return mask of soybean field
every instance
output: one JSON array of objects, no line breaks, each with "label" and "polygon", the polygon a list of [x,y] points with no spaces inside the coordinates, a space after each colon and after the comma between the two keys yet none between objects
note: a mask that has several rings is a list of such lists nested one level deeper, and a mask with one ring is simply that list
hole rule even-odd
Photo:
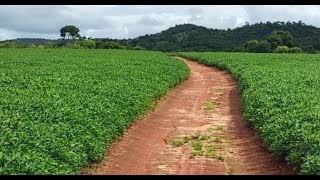
[{"label": "soybean field", "polygon": [[205,52],[201,53],[189,52],[184,52],[177,55],[189,58],[204,64],[228,71],[235,77],[238,82],[243,110],[244,119],[251,124],[258,132],[263,141],[271,152],[285,157],[290,163],[298,168],[301,174],[320,174],[320,130],[320,105],[319,101],[320,97],[320,58],[318,55],[306,54],[260,54],[238,53],[219,53]]},{"label": "soybean field", "polygon": [[91,162],[100,160],[104,155],[106,147],[123,134],[127,127],[153,107],[156,102],[173,87],[187,78],[189,74],[189,68],[182,62],[174,59],[161,52],[146,51],[70,49],[0,49],[0,174],[76,174]]}]

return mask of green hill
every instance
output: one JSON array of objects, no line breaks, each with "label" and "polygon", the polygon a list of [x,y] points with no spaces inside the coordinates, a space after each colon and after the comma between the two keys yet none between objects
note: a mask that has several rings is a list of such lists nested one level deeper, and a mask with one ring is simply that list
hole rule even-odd
[{"label": "green hill", "polygon": [[159,33],[151,35],[142,36],[134,39],[132,42],[149,50],[172,51],[239,51],[243,48],[246,41],[252,39],[260,40],[266,38],[273,30],[283,30],[288,31],[293,35],[294,41],[294,46],[302,47],[305,50],[310,50],[310,48],[320,49],[320,28],[314,27],[316,26],[307,25],[299,21],[298,23],[294,22],[276,22],[258,23],[251,25],[248,24],[238,28],[225,30],[211,29],[205,27],[189,24],[177,25]]},{"label": "green hill", "polygon": [[[294,46],[299,46],[305,51],[320,50],[320,28],[311,25],[307,25],[301,21],[297,22],[276,22],[271,23],[269,21],[265,23],[262,22],[250,25],[248,23],[244,26],[233,29],[224,30],[220,29],[213,29],[191,24],[187,24],[177,25],[161,32],[155,34],[142,36],[132,39],[124,39],[120,40],[116,39],[99,38],[94,40],[102,42],[107,41],[116,41],[122,45],[134,47],[138,45],[148,50],[155,50],[168,52],[173,51],[242,51],[247,40],[254,39],[260,40],[266,38],[273,30],[283,30],[288,31],[293,35],[294,41]],[[62,43],[62,39],[54,40],[25,38],[21,39],[16,39],[11,41],[21,43],[44,44],[49,42]]]}]

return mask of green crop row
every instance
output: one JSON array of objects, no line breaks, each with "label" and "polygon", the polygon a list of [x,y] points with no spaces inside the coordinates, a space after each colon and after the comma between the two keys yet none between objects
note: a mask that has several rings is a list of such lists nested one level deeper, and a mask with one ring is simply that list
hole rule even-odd
[{"label": "green crop row", "polygon": [[84,168],[91,162],[101,160],[104,155],[106,147],[121,135],[132,122],[143,115],[151,108],[153,103],[168,92],[170,88],[178,84],[187,78],[189,74],[189,70],[186,64],[163,53],[157,52],[114,50],[88,50],[64,49],[60,50],[22,49],[0,49],[0,174],[76,174]]},{"label": "green crop row", "polygon": [[178,53],[179,55],[193,59],[210,66],[214,66],[220,69],[229,71],[237,80],[241,95],[241,99],[244,112],[244,118],[256,129],[267,146],[273,153],[284,156],[291,164],[299,169],[301,174],[320,174],[320,55],[292,54],[257,54],[235,53],[212,53],[208,52],[200,53],[186,52],[188,53]]}]

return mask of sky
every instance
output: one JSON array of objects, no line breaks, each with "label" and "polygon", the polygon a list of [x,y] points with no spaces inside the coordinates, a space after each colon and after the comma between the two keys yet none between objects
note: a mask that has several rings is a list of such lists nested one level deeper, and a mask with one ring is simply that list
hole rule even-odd
[{"label": "sky", "polygon": [[189,23],[215,29],[232,29],[244,25],[247,21],[251,24],[258,22],[293,21],[301,21],[309,25],[320,27],[320,6],[318,5],[254,5],[15,5],[0,5],[0,40],[20,38],[37,38],[56,39],[60,38],[60,34],[59,30],[66,25],[74,25],[78,27],[82,36],[97,38],[105,38],[124,39],[133,38],[147,34],[152,34],[157,33],[179,24]]}]

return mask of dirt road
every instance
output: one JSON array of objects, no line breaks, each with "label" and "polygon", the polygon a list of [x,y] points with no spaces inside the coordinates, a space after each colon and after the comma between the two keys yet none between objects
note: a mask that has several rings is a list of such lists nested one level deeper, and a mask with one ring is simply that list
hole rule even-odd
[{"label": "dirt road", "polygon": [[267,152],[264,146],[260,141],[256,133],[243,120],[240,98],[236,82],[227,72],[219,70],[215,68],[205,66],[192,61],[177,57],[189,66],[191,73],[190,78],[178,86],[159,102],[155,111],[150,114],[130,127],[120,142],[116,144],[110,149],[108,154],[103,161],[96,165],[89,174],[227,174],[295,174],[291,167],[283,161]]}]

